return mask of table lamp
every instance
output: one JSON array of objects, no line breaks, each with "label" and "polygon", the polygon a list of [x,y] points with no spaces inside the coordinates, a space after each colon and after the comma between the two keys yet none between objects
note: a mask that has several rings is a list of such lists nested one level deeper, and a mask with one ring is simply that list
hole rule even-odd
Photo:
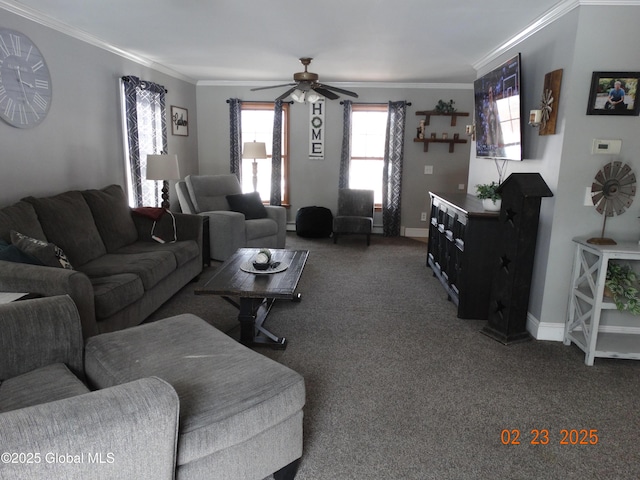
[{"label": "table lamp", "polygon": [[268,158],[266,151],[266,144],[263,142],[258,142],[255,141],[251,142],[245,142],[243,146],[243,150],[242,159],[253,159],[252,168],[253,166],[253,188],[254,192],[257,191],[258,169],[257,159],[264,159]]},{"label": "table lamp", "polygon": [[156,154],[152,155],[147,155],[146,176],[148,180],[163,180],[162,195],[162,208],[169,209],[170,207],[169,196],[169,184],[168,180],[176,180],[180,179],[178,159],[176,154]]}]

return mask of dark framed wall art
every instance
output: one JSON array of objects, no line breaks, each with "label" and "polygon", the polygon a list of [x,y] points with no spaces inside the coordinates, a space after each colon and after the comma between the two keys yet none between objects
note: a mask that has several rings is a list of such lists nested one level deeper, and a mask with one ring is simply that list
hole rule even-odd
[{"label": "dark framed wall art", "polygon": [[175,106],[171,106],[171,116],[172,134],[180,136],[188,136],[188,110],[185,108]]},{"label": "dark framed wall art", "polygon": [[638,116],[640,111],[640,104],[636,99],[638,83],[640,76],[640,72],[593,72],[589,97],[589,101],[587,111],[587,115],[619,115]]}]

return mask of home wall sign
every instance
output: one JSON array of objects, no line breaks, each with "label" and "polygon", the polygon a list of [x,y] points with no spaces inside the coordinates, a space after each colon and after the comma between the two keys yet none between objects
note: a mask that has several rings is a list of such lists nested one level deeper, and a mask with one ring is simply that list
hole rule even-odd
[{"label": "home wall sign", "polygon": [[324,160],[324,124],[325,102],[323,98],[309,105],[310,117],[310,125],[309,160]]}]

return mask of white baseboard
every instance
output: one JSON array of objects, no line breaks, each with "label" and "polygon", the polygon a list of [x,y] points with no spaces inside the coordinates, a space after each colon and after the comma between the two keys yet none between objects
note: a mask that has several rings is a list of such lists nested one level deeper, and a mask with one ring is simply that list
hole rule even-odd
[{"label": "white baseboard", "polygon": [[541,322],[534,316],[530,312],[527,315],[527,331],[537,340],[557,341],[562,342],[564,337],[564,323],[559,323]]},{"label": "white baseboard", "polygon": [[428,238],[428,232],[429,232],[428,228],[404,228],[404,231],[403,236],[407,237],[416,238]]}]

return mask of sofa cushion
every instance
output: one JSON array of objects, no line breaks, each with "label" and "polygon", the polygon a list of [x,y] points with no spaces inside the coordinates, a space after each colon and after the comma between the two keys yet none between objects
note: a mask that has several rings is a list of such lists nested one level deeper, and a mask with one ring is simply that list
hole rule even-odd
[{"label": "sofa cushion", "polygon": [[130,273],[125,273],[105,277],[89,278],[94,288],[94,299],[96,315],[97,319],[104,319],[109,317],[138,300],[144,295],[144,288],[141,280],[138,275]]},{"label": "sofa cushion", "polygon": [[86,344],[85,367],[88,378],[97,388],[104,388],[151,375],[162,378],[174,387],[180,399],[180,430],[178,444],[178,465],[182,465],[250,439],[259,433],[284,421],[301,410],[305,402],[304,380],[298,373],[245,347],[194,315],[184,314],[117,332],[104,334],[90,338]]},{"label": "sofa cushion", "polygon": [[244,214],[246,220],[266,218],[267,216],[267,212],[258,192],[252,192],[252,193],[228,195],[226,197],[231,210]]},{"label": "sofa cushion", "polygon": [[32,205],[27,202],[21,201],[10,206],[0,209],[0,238],[8,242],[10,241],[10,233],[12,229],[23,233],[31,237],[41,240],[46,241],[47,239],[41,226],[36,213]]},{"label": "sofa cushion", "polygon": [[63,250],[55,244],[32,238],[16,231],[11,231],[11,239],[12,243],[25,254],[30,255],[38,259],[43,265],[48,266],[69,269],[73,270],[73,266],[69,261]]},{"label": "sofa cushion", "polygon": [[0,260],[12,262],[17,263],[23,263],[37,265],[44,265],[41,261],[35,257],[24,252],[14,245],[8,243],[4,240],[0,239]]},{"label": "sofa cushion", "polygon": [[278,225],[274,220],[267,218],[261,219],[249,220],[245,222],[246,238],[247,240],[251,240],[270,236],[277,235],[278,231]]},{"label": "sofa cushion", "polygon": [[4,412],[80,395],[90,391],[63,363],[55,363],[3,381],[0,385],[0,412]]},{"label": "sofa cushion", "polygon": [[28,197],[23,199],[33,205],[37,214],[47,239],[64,250],[72,264],[77,267],[105,254],[106,250],[95,223],[90,209],[80,191],[70,191],[55,196],[42,198]]},{"label": "sofa cushion", "polygon": [[182,266],[191,260],[199,256],[200,250],[196,241],[192,240],[186,240],[172,243],[167,243],[161,244],[154,242],[139,241],[121,248],[114,253],[124,254],[141,253],[157,251],[166,251],[170,252],[175,256],[178,266]]},{"label": "sofa cushion", "polygon": [[106,248],[107,252],[112,252],[125,245],[135,242],[138,236],[136,228],[132,218],[126,195],[123,190],[119,185],[111,185],[99,190],[85,190],[81,192],[89,207],[93,216],[94,221]]},{"label": "sofa cushion", "polygon": [[106,277],[113,275],[125,273],[131,273],[140,277],[145,291],[152,289],[157,283],[175,271],[177,267],[177,263],[174,255],[168,251],[154,251],[134,254],[126,254],[112,253],[106,254],[79,267],[78,270],[84,273],[91,278]]}]

